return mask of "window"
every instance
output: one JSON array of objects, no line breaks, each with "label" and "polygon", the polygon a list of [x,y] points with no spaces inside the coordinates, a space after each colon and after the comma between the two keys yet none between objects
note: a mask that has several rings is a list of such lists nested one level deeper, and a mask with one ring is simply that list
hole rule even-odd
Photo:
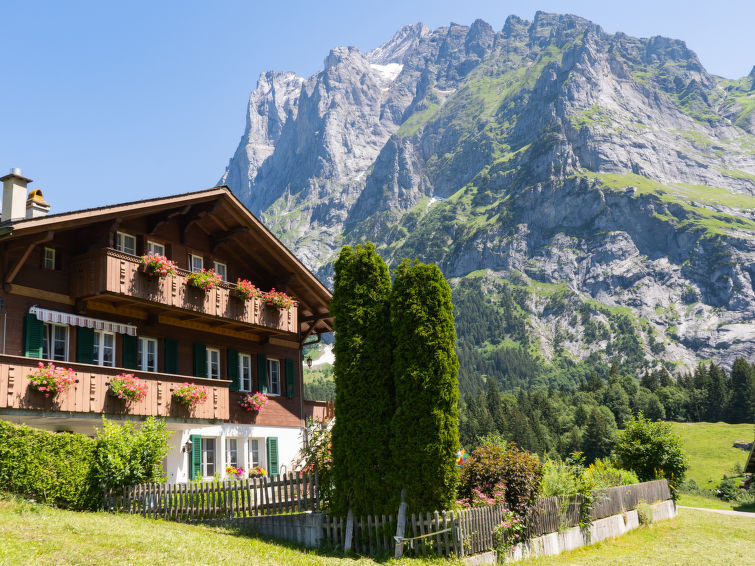
[{"label": "window", "polygon": [[215,473],[215,462],[216,442],[216,438],[201,438],[202,456],[202,475],[205,477],[213,477]]},{"label": "window", "polygon": [[271,395],[280,395],[280,364],[279,360],[269,359],[267,360],[268,370],[268,379],[269,389],[268,393]]},{"label": "window", "polygon": [[214,262],[214,271],[221,276],[222,281],[228,281],[227,272],[227,265],[224,263]]},{"label": "window", "polygon": [[211,379],[220,379],[220,351],[216,349],[207,348],[207,377]]},{"label": "window", "polygon": [[226,466],[238,467],[238,460],[237,439],[233,438],[226,438]]},{"label": "window", "polygon": [[165,256],[165,248],[164,244],[156,243],[157,242],[147,241],[147,254],[155,254]]},{"label": "window", "polygon": [[191,272],[197,272],[203,270],[203,257],[195,254],[189,254],[189,267]]},{"label": "window", "polygon": [[44,249],[43,264],[43,268],[51,270],[55,270],[56,266],[56,251],[54,248],[46,247]]},{"label": "window", "polygon": [[250,468],[256,466],[260,466],[264,467],[264,463],[261,459],[260,448],[260,439],[250,438],[249,441],[249,461],[248,465]]},{"label": "window", "polygon": [[94,331],[93,358],[93,363],[97,365],[113,367],[114,365],[115,343],[115,337],[113,333],[101,331]]},{"label": "window", "polygon": [[122,232],[116,232],[116,250],[132,255],[136,255],[136,237]]},{"label": "window", "polygon": [[67,361],[68,353],[68,326],[51,323],[44,323],[43,338],[42,358],[47,359],[61,361]]},{"label": "window", "polygon": [[140,337],[138,341],[138,351],[137,353],[138,369],[144,371],[157,372],[157,339]]},{"label": "window", "polygon": [[251,360],[251,356],[247,354],[239,354],[239,387],[240,391],[251,391],[252,385]]}]

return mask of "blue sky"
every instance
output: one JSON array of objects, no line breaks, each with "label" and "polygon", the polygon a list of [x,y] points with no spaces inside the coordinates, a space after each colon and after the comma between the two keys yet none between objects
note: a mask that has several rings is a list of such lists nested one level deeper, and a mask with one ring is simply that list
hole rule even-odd
[{"label": "blue sky", "polygon": [[755,64],[755,2],[599,1],[457,1],[436,0],[363,2],[345,1],[153,1],[109,2],[3,0],[3,30],[0,36],[0,64],[5,82],[0,89],[0,173],[17,166],[41,188],[56,212],[211,187],[218,181],[244,130],[246,103],[260,73],[268,69],[294,71],[307,77],[318,70],[331,47],[352,44],[365,51],[387,40],[402,25],[423,21],[432,28],[453,23],[468,24],[480,17],[499,30],[510,13],[530,20],[537,10],[576,14],[593,20],[609,32],[621,31],[636,36],[664,35],[685,40],[711,73],[732,78],[745,76]]}]

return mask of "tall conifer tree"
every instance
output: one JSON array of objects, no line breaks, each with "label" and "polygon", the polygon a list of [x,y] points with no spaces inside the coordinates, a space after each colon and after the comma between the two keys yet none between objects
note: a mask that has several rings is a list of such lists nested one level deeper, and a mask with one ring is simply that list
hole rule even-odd
[{"label": "tall conifer tree", "polygon": [[389,269],[370,243],[353,247],[345,246],[335,264],[334,294],[330,307],[335,319],[334,374],[336,392],[335,417],[332,439],[333,469],[335,488],[333,506],[336,513],[345,513],[350,506],[357,516],[385,512],[390,492],[388,481],[391,475],[390,424],[394,409],[394,385],[391,371],[392,349],[390,327],[390,297],[391,285]]},{"label": "tall conifer tree", "polygon": [[393,437],[394,477],[397,488],[405,488],[408,507],[411,512],[449,509],[454,501],[459,474],[454,460],[459,447],[458,422],[458,363],[455,348],[456,339],[450,289],[438,266],[403,261],[396,271],[391,302],[391,323],[394,345],[393,371],[396,393],[396,410],[392,421]]}]

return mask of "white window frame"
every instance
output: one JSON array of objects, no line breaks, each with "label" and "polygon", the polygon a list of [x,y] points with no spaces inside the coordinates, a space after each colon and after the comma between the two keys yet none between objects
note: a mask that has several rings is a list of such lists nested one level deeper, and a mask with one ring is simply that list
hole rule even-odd
[{"label": "white window frame", "polygon": [[166,256],[166,250],[164,244],[147,240],[147,253],[158,254],[156,255]]},{"label": "white window frame", "polygon": [[44,247],[43,256],[43,268],[50,270],[56,270],[56,252],[55,248],[48,247]]},{"label": "white window frame", "polygon": [[[157,339],[148,337],[140,337],[138,338],[137,361],[137,366],[140,371],[154,372],[158,372],[158,348]],[[145,348],[144,344],[154,343],[154,369],[148,369],[148,358],[149,348]]]},{"label": "white window frame", "polygon": [[[94,332],[94,346],[95,350],[93,352],[94,357],[93,362],[96,365],[108,367],[115,367],[116,344],[115,333],[96,330]],[[104,358],[105,348],[104,341],[105,343],[105,336],[110,336],[112,339],[112,353],[110,363],[106,363]]]},{"label": "white window frame", "polygon": [[[222,280],[228,282],[228,272],[226,263],[214,261],[213,265],[215,273],[221,275]],[[221,269],[218,269],[222,267],[222,274]]]},{"label": "white window frame", "polygon": [[[69,326],[49,322],[44,324],[43,333],[43,359],[49,359],[55,361],[68,361],[69,351]],[[54,350],[54,333],[56,328],[62,328],[65,332],[64,358],[55,358],[51,348]],[[45,355],[45,342],[47,345],[47,355]]]},{"label": "white window frame", "polygon": [[[268,395],[277,396],[281,395],[280,361],[281,360],[276,359],[268,358],[267,361]],[[277,393],[275,390],[273,377],[277,374]],[[276,371],[272,371],[275,367]]]},{"label": "white window frame", "polygon": [[[189,254],[189,272],[196,272],[201,271],[204,267],[203,256],[195,254]],[[195,260],[198,261],[198,267],[195,267]]]},{"label": "white window frame", "polygon": [[266,453],[265,455],[266,444],[264,438],[249,438],[247,447],[248,451],[248,467],[251,468],[256,466],[260,466],[266,469]]},{"label": "white window frame", "polygon": [[[203,478],[213,478],[217,470],[218,459],[217,454],[218,441],[217,437],[202,437],[201,442],[201,469]],[[209,450],[208,441],[212,441],[212,450]],[[211,452],[212,456],[212,460],[208,457]],[[210,470],[210,465],[212,468],[212,473],[208,473]]]},{"label": "white window frame", "polygon": [[[240,464],[239,455],[239,451],[240,439],[233,437],[226,437],[225,440],[225,463],[226,467],[231,466],[238,468]],[[231,450],[231,444],[233,444],[233,448]]]},{"label": "white window frame", "polygon": [[[116,234],[115,248],[118,251],[132,255],[136,255],[136,249],[137,241],[136,236],[123,232],[118,231]],[[134,244],[130,247],[127,246],[127,239],[131,239]]]},{"label": "white window frame", "polygon": [[252,386],[252,369],[251,355],[242,353],[239,353],[239,390],[243,392],[251,392]]},{"label": "white window frame", "polygon": [[[207,356],[207,377],[211,379],[220,379],[220,350],[215,348],[206,348]],[[215,360],[213,360],[213,356],[217,356]]]}]

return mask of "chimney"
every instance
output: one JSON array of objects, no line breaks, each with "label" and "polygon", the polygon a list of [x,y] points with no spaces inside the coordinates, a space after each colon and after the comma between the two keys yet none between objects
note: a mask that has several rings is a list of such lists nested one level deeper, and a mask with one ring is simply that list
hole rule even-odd
[{"label": "chimney", "polygon": [[27,194],[27,186],[32,180],[22,176],[21,169],[16,168],[12,168],[8,174],[0,178],[3,184],[2,209],[2,214],[0,220],[4,222],[26,218],[25,206]]},{"label": "chimney", "polygon": [[49,213],[51,206],[44,200],[42,190],[37,188],[31,191],[26,201],[26,219],[45,216]]}]

